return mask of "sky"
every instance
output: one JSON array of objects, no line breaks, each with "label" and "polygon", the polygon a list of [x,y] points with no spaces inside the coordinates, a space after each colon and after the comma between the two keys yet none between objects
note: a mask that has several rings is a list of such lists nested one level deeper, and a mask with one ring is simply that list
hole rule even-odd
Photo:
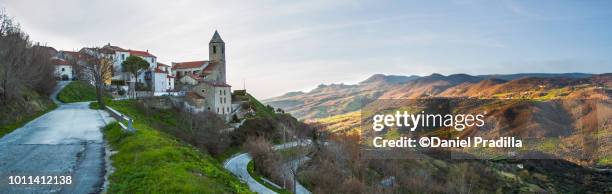
[{"label": "sky", "polygon": [[521,1],[503,0],[394,1],[320,0],[294,1],[195,1],[175,0],[171,1],[75,0],[34,1],[29,0],[0,0],[0,4],[34,40],[62,50],[77,50],[82,47],[103,45],[110,43],[127,49],[148,50],[158,57],[158,61],[166,63],[208,59],[208,43],[216,29],[226,44],[226,54],[228,83],[235,89],[246,89],[258,98],[278,96],[290,91],[307,91],[321,84],[338,83],[355,84],[377,73],[399,75],[420,75],[465,73],[469,74],[552,73],[576,72],[593,73],[612,73],[612,1],[603,0],[581,1]]}]

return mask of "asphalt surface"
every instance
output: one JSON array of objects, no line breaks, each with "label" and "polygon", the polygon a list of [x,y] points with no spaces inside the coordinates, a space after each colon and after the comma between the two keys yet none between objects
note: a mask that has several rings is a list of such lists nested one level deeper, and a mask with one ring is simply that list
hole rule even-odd
[{"label": "asphalt surface", "polygon": [[[89,109],[87,101],[82,103],[60,104],[58,108],[30,122],[0,139],[0,193],[100,193],[104,180],[105,169],[104,162],[104,146],[103,137],[100,129],[111,119],[107,112]],[[9,176],[71,176],[72,184],[59,185],[53,184],[43,184],[13,185],[9,184]],[[62,82],[56,90],[57,91],[67,83]]]},{"label": "asphalt surface", "polygon": [[[224,163],[224,168],[228,170],[237,177],[248,185],[251,191],[262,194],[272,194],[276,193],[258,182],[252,177],[249,174],[247,170],[247,165],[252,159],[248,153],[244,153],[233,156]],[[298,142],[291,142],[283,144],[274,146],[275,150],[290,148],[299,145]],[[309,194],[310,192],[301,185],[300,185],[298,181],[297,192],[299,194]],[[290,165],[293,166],[294,164],[297,169],[297,164],[304,161],[292,161]],[[285,172],[283,173],[290,173],[290,169],[284,168]],[[307,145],[311,143],[308,141],[302,143],[302,145]]]},{"label": "asphalt surface", "polygon": [[[294,177],[293,172],[295,172],[298,168],[298,167],[306,162],[311,159],[308,157],[301,157],[303,158],[296,159],[288,162],[282,165],[283,174],[286,178],[287,176],[288,181],[293,181]],[[295,181],[296,185],[296,192],[294,193],[301,194],[310,194],[311,192],[307,190],[304,186],[299,183],[299,181]]]},{"label": "asphalt surface", "polygon": [[231,158],[227,160],[227,161],[224,165],[224,167],[237,177],[248,185],[250,190],[257,193],[264,194],[272,194],[276,193],[258,182],[252,177],[248,174],[247,167],[248,163],[252,160],[248,153],[242,153]]}]

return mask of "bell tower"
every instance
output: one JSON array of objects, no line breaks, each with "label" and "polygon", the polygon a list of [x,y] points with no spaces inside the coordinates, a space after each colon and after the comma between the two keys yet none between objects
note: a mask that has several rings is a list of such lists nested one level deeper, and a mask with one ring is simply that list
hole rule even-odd
[{"label": "bell tower", "polygon": [[223,83],[226,83],[225,50],[225,45],[218,32],[215,30],[214,34],[212,38],[209,43],[209,59],[211,63],[215,63],[220,67],[218,68],[220,76],[218,80],[219,81]]}]

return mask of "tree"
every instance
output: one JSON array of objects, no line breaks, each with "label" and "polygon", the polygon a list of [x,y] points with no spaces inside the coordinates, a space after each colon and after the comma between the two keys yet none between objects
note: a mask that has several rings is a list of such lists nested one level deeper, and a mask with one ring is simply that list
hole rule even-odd
[{"label": "tree", "polygon": [[[149,67],[149,63],[143,59],[139,57],[135,56],[128,56],[126,60],[122,62],[122,68],[124,72],[127,72],[131,74],[134,78],[136,81],[140,71],[147,69]],[[135,81],[132,81],[130,87],[131,92],[132,90],[132,96],[133,94],[135,98]]]},{"label": "tree", "polygon": [[49,47],[43,46],[37,43],[32,45],[28,35],[20,29],[20,26],[9,17],[4,9],[0,9],[0,103],[5,104],[11,100],[18,100],[22,98],[25,91],[29,90],[33,90],[41,94],[50,94],[56,83],[53,74],[54,68],[51,64],[51,53],[47,52]]},{"label": "tree", "polygon": [[88,80],[95,85],[97,100],[101,108],[105,108],[104,99],[103,101],[104,85],[105,81],[110,80],[112,75],[113,59],[110,57],[112,52],[108,50],[95,47],[97,48],[86,48],[81,50],[81,54],[78,62],[81,70],[80,74],[83,79],[84,80]]}]

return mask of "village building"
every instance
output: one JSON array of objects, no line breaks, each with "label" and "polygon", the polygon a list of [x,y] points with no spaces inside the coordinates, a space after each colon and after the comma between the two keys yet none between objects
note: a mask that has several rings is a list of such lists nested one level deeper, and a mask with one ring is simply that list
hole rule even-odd
[{"label": "village building", "polygon": [[51,59],[51,60],[55,68],[54,75],[56,79],[65,81],[68,80],[73,80],[74,78],[74,72],[72,66],[67,60],[55,57]]},{"label": "village building", "polygon": [[70,61],[74,61],[78,60],[78,58],[82,54],[76,51],[71,51],[61,50],[56,54],[57,58],[63,59],[70,62]]},{"label": "village building", "polygon": [[[118,46],[114,46],[109,43],[102,48],[107,51],[109,51],[108,56],[113,62],[113,73],[112,80],[117,81],[121,81],[125,83],[127,88],[127,83],[135,81],[149,88],[152,93],[160,95],[166,92],[174,90],[174,77],[169,66],[164,64],[159,65],[157,61],[157,57],[149,52],[148,50],[144,51],[139,50],[125,49]],[[135,78],[129,73],[123,71],[122,64],[129,56],[138,56],[149,63],[149,67],[141,73]]]},{"label": "village building", "polygon": [[153,72],[152,76],[153,84],[153,89],[154,95],[161,94],[174,90],[175,78],[176,77],[171,74],[171,69],[168,65],[161,63],[157,62],[157,66]]},{"label": "village building", "polygon": [[232,107],[231,86],[226,83],[226,77],[225,44],[221,38],[216,30],[209,44],[209,60],[182,62],[177,62],[173,63],[172,70],[177,79],[179,84],[183,85],[183,90],[187,91],[185,97],[185,106],[189,109],[195,112],[206,111],[211,111],[223,116],[228,119],[233,111]]}]

